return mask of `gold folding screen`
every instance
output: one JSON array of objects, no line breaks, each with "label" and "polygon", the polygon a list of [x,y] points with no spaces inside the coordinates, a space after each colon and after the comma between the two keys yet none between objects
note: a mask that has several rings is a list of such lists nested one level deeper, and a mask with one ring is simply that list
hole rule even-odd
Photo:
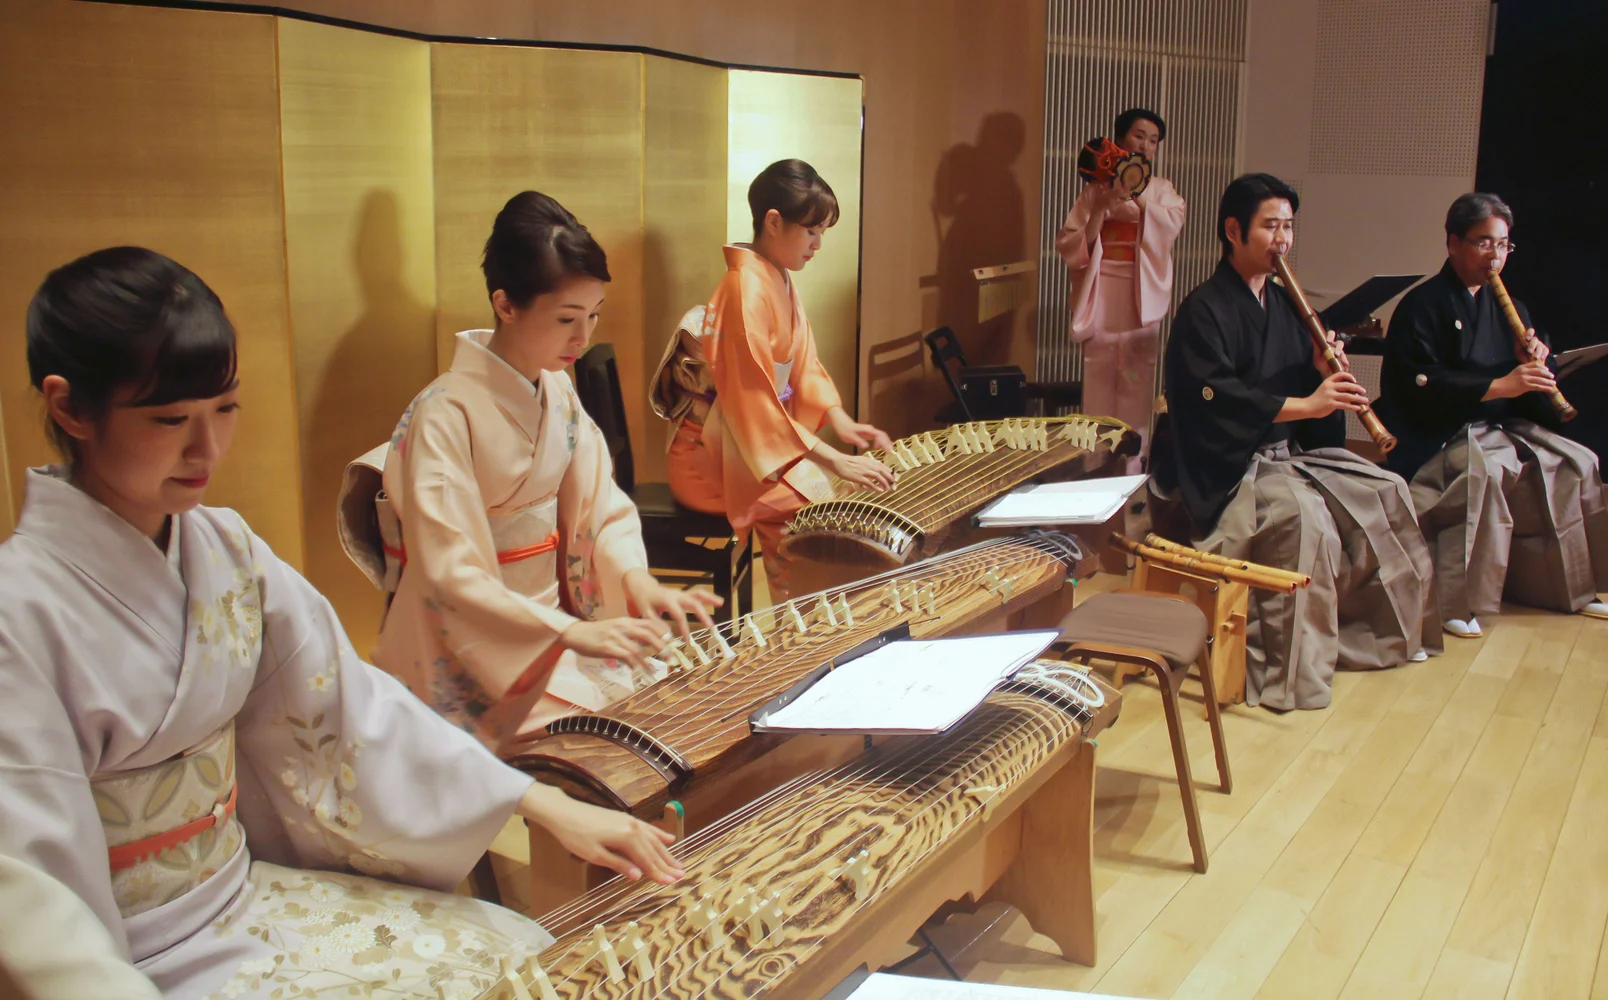
[{"label": "gold folding screen", "polygon": [[1174,304],[1211,273],[1220,255],[1214,232],[1217,199],[1236,172],[1241,78],[1246,58],[1247,0],[1049,0],[1047,11],[1044,170],[1040,247],[1037,376],[1045,381],[1081,378],[1081,356],[1070,340],[1070,275],[1053,248],[1053,239],[1082,187],[1075,170],[1077,151],[1091,137],[1110,134],[1114,117],[1129,106],[1146,106],[1166,119],[1168,131],[1155,164],[1157,174],[1171,181],[1188,204],[1187,220],[1174,251]]},{"label": "gold folding screen", "polygon": [[613,279],[596,337],[616,346],[639,479],[663,479],[665,433],[645,405],[649,371],[683,311],[705,301],[723,273],[729,191],[773,159],[814,156],[845,204],[844,220],[802,284],[825,358],[852,404],[857,349],[860,80],[808,74],[746,71],[640,52],[428,41],[273,16],[53,0],[12,0],[0,5],[0,131],[9,139],[0,169],[0,350],[0,538],[15,524],[25,468],[51,460],[38,403],[27,383],[22,317],[45,271],[90,250],[122,242],[151,246],[191,267],[220,293],[240,333],[243,409],[233,453],[220,469],[207,501],[237,508],[270,544],[331,598],[360,649],[367,649],[377,628],[382,598],[339,552],[333,507],[346,461],[387,439],[403,407],[450,359],[453,333],[491,321],[478,259],[493,216],[510,195],[531,187],[554,195],[586,223],[607,250]]}]

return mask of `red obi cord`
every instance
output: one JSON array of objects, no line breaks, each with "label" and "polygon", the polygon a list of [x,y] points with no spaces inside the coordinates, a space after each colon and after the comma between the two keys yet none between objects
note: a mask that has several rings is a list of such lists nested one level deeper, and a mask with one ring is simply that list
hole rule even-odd
[{"label": "red obi cord", "polygon": [[[505,565],[525,560],[546,553],[556,551],[559,543],[559,532],[555,530],[542,541],[534,544],[496,553],[498,565]],[[388,546],[382,546],[385,554],[397,559],[405,566],[407,559],[405,548],[395,549]]]},{"label": "red obi cord", "polygon": [[153,857],[188,842],[207,830],[220,825],[233,815],[237,806],[238,785],[234,785],[226,802],[216,804],[211,812],[198,819],[168,831],[125,844],[109,847],[110,871],[117,872],[131,868],[147,857]]}]

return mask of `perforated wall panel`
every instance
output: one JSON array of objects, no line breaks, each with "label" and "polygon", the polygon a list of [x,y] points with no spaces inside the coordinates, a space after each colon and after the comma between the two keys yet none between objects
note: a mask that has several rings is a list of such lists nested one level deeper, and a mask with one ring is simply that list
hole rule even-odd
[{"label": "perforated wall panel", "polygon": [[1472,177],[1478,138],[1490,2],[1486,0],[1318,0],[1317,53],[1309,168],[1312,173],[1366,175]]}]

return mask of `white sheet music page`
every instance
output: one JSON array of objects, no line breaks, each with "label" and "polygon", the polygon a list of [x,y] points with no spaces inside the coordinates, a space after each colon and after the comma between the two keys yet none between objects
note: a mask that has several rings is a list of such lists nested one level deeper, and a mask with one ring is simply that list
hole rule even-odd
[{"label": "white sheet music page", "polygon": [[849,1000],[1124,1000],[1112,995],[921,978],[875,972],[850,995]]},{"label": "white sheet music page", "polygon": [[1117,513],[1132,494],[1142,487],[1146,478],[1144,474],[1080,480],[1026,486],[1007,494],[980,512],[978,516],[979,525],[986,527],[1013,527],[1067,524],[1101,524]]},{"label": "white sheet music page", "polygon": [[885,645],[828,673],[791,703],[770,714],[765,724],[772,729],[885,733],[935,733],[947,729],[979,705],[993,689],[1034,658],[1059,636],[1057,631],[1047,630],[932,640],[899,640]]}]

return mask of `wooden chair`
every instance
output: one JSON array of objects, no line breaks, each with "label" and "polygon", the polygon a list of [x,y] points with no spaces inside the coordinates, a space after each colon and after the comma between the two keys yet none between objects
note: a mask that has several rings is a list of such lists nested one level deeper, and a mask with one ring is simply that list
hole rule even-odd
[{"label": "wooden chair", "polygon": [[1210,661],[1211,640],[1205,616],[1199,608],[1182,597],[1125,590],[1093,595],[1076,606],[1061,622],[1056,648],[1061,658],[1086,664],[1095,659],[1148,669],[1156,675],[1162,696],[1195,871],[1206,873],[1208,861],[1179,704],[1179,692],[1192,664],[1198,669],[1203,684],[1221,791],[1231,793],[1232,780]]},{"label": "wooden chair", "polygon": [[594,345],[574,364],[576,391],[586,412],[598,426],[609,445],[616,481],[637,507],[650,568],[704,578],[726,602],[713,616],[721,622],[752,609],[752,545],[739,546],[724,515],[702,513],[682,506],[673,498],[667,483],[639,483],[635,480],[633,459],[613,345],[600,343]]}]

